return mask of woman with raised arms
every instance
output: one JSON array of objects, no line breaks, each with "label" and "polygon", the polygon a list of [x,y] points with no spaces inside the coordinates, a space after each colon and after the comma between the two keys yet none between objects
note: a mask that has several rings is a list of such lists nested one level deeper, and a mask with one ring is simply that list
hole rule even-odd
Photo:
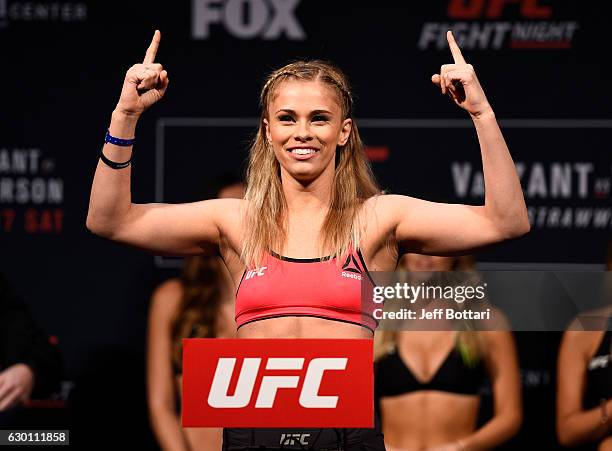
[{"label": "woman with raised arms", "polygon": [[[223,259],[237,288],[236,306],[237,338],[372,338],[376,321],[361,310],[360,280],[342,276],[341,267],[346,261],[365,277],[369,270],[394,271],[399,256],[405,252],[442,255],[461,253],[523,235],[530,227],[520,183],[511,157],[491,107],[471,65],[467,64],[450,31],[447,36],[454,63],[442,65],[439,73],[432,76],[432,82],[471,116],[481,148],[486,192],[484,206],[437,203],[401,195],[382,195],[370,171],[352,112],[353,98],[345,75],[333,65],[319,61],[297,61],[276,70],[268,78],[261,91],[261,115],[257,135],[251,147],[247,175],[247,191],[244,199],[219,199],[183,204],[136,204],[131,202],[129,159],[139,115],[163,97],[169,84],[168,72],[155,60],[161,36],[157,30],[142,62],[128,69],[118,103],[113,113],[93,183],[86,226],[92,233],[156,253],[186,255],[218,252]],[[282,430],[225,430],[223,447],[278,446]],[[378,423],[376,428],[342,430],[341,438],[347,449],[385,449]],[[319,441],[329,443],[337,432],[323,429]],[[255,277],[244,278],[245,271],[258,268]]]}]

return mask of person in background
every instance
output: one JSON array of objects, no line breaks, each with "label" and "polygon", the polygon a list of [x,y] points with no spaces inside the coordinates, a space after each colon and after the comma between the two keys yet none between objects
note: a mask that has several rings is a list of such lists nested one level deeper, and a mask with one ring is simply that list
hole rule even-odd
[{"label": "person in background", "polygon": [[[582,445],[586,448],[601,451],[612,451],[612,307],[609,305],[597,311],[588,313],[591,318],[600,318],[600,324],[587,328],[600,330],[583,330],[584,324],[579,316],[572,322],[564,334],[560,345],[558,362],[557,409],[556,420],[558,441],[564,446],[573,447]],[[606,270],[612,272],[612,243],[609,243]]]},{"label": "person in background", "polygon": [[[232,338],[235,334],[233,283],[221,258],[217,256],[193,256],[186,258],[180,277],[165,281],[153,292],[149,313],[147,372],[150,420],[157,440],[163,450],[174,451],[218,451],[222,445],[222,428],[181,428],[180,403],[182,384],[182,338]],[[243,198],[244,186],[236,177],[222,176],[217,180],[222,187],[216,195],[220,198]]]},{"label": "person in background", "polygon": [[33,398],[42,398],[58,390],[63,373],[62,359],[58,348],[50,342],[49,338],[34,321],[27,307],[17,296],[4,276],[0,273],[0,412],[7,411]]},{"label": "person in background", "polygon": [[[449,323],[440,330],[399,331],[379,330],[375,341],[375,396],[381,417],[386,449],[390,451],[406,450],[453,451],[492,449],[504,443],[518,431],[522,420],[520,381],[517,354],[512,334],[506,331],[453,330],[453,325]],[[473,263],[470,257],[457,258],[407,254],[400,262],[398,269],[415,272],[462,271],[471,270]],[[485,424],[477,429],[480,400],[479,391],[487,375],[491,380],[494,402],[494,416]],[[423,282],[418,274],[412,274],[419,282]]]}]

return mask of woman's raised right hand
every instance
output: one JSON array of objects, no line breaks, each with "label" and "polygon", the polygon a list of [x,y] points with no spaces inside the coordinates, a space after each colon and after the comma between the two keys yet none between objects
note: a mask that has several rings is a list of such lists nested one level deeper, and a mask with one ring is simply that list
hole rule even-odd
[{"label": "woman's raised right hand", "polygon": [[163,69],[162,65],[154,62],[159,45],[161,36],[160,31],[156,29],[151,44],[147,50],[142,64],[135,64],[127,71],[120,97],[116,110],[127,115],[134,115],[138,116],[163,97],[168,86],[169,80],[167,72]]}]

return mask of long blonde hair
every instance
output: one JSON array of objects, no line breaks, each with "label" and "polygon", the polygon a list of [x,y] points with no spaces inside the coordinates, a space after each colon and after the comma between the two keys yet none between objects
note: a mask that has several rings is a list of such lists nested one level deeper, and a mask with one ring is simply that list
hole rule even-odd
[{"label": "long blonde hair", "polygon": [[336,92],[343,119],[352,119],[352,126],[346,145],[337,147],[330,207],[319,234],[321,251],[329,252],[337,256],[345,255],[350,247],[358,249],[361,232],[357,219],[359,210],[364,201],[380,192],[364,153],[363,146],[357,127],[352,115],[353,99],[346,76],[338,68],[327,62],[315,60],[294,62],[275,71],[267,78],[260,95],[261,116],[258,131],[251,146],[247,174],[247,188],[245,197],[248,202],[242,259],[249,267],[260,264],[265,253],[274,250],[282,252],[286,239],[287,206],[282,187],[279,164],[272,149],[266,139],[264,119],[268,119],[268,107],[279,85],[287,79],[322,82]]}]

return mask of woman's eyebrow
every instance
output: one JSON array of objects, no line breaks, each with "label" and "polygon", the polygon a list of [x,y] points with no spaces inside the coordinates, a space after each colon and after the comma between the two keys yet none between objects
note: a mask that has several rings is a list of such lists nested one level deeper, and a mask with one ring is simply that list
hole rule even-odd
[{"label": "woman's eyebrow", "polygon": [[[324,113],[327,114],[332,114],[332,112],[324,109],[316,109],[311,112],[310,115],[315,115]],[[280,112],[285,112],[290,114],[297,115],[295,111],[291,109],[287,109],[283,108],[284,109],[279,109],[275,114],[279,113]]]}]

